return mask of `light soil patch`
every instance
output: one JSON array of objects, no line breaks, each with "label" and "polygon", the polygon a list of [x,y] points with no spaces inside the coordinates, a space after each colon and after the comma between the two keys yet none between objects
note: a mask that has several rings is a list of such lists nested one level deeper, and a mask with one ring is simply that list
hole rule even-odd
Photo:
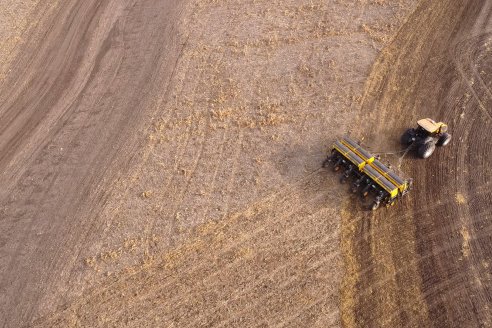
[{"label": "light soil patch", "polygon": [[2,82],[9,71],[11,62],[15,57],[20,47],[25,41],[24,36],[32,29],[36,28],[38,21],[39,13],[34,12],[37,10],[53,11],[58,5],[58,0],[44,1],[42,6],[38,6],[41,0],[23,0],[17,1],[5,0],[0,2],[0,82]]}]

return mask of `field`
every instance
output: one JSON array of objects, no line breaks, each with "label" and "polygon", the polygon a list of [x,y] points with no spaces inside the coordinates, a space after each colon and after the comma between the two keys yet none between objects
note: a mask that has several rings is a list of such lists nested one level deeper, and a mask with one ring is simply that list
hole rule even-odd
[{"label": "field", "polygon": [[[492,27],[490,19],[492,1],[484,0],[297,0],[153,0],[3,1],[0,5],[0,305],[0,327],[492,327],[492,257],[489,130],[492,119]],[[333,172],[320,168],[332,141],[348,132],[406,176],[414,179],[414,191],[394,208],[366,212]],[[400,154],[399,135],[423,116],[449,123],[453,141],[426,161]]]}]

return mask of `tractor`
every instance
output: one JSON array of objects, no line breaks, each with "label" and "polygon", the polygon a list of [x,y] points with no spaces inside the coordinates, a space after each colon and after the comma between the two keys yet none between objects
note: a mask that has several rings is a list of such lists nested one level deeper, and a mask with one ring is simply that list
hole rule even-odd
[{"label": "tractor", "polygon": [[451,134],[447,133],[447,125],[441,122],[436,123],[435,121],[429,118],[418,120],[417,125],[419,126],[416,128],[407,129],[401,137],[401,143],[405,146],[416,149],[418,156],[425,159],[431,156],[435,150],[436,146],[444,146],[448,145],[451,139]]}]

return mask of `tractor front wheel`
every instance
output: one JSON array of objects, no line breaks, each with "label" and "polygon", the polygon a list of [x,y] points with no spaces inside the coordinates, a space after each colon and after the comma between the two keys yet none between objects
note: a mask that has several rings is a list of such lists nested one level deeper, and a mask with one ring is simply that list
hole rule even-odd
[{"label": "tractor front wheel", "polygon": [[448,145],[451,139],[451,134],[445,133],[443,133],[440,137],[437,143],[438,146],[444,146]]}]

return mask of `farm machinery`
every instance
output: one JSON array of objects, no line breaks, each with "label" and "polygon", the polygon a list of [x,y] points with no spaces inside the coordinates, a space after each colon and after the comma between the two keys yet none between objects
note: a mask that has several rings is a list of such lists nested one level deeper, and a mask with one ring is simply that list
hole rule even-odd
[{"label": "farm machinery", "polygon": [[[334,171],[344,170],[340,180],[342,183],[346,182],[350,177],[353,181],[350,188],[353,193],[358,193],[365,198],[372,194],[374,195],[370,203],[370,208],[375,211],[382,204],[389,206],[394,205],[395,202],[410,191],[412,184],[412,179],[403,179],[379,160],[379,156],[374,156],[366,150],[358,143],[346,136],[335,142],[332,147],[331,153],[323,164],[323,168],[331,165]],[[431,156],[437,146],[444,146],[448,145],[451,139],[451,134],[448,133],[448,126],[444,123],[435,121],[429,118],[425,118],[417,121],[417,128],[407,129],[401,137],[401,142],[406,148],[402,157],[411,149],[417,150],[418,156],[425,159]]]},{"label": "farm machinery", "polygon": [[340,180],[343,183],[352,178],[351,191],[354,193],[359,193],[363,198],[367,198],[372,194],[373,196],[370,202],[370,208],[375,211],[382,204],[388,206],[394,205],[395,202],[403,196],[407,194],[411,187],[412,183],[411,179],[406,180],[400,177],[388,167],[381,162],[378,157],[371,154],[355,141],[346,136],[333,144],[331,154],[323,163],[323,167],[331,166],[334,171],[344,170]]},{"label": "farm machinery", "polygon": [[436,123],[434,120],[427,118],[417,121],[418,127],[407,129],[401,137],[401,143],[405,146],[416,149],[418,156],[425,159],[431,156],[436,148],[436,146],[444,146],[448,145],[451,139],[451,135],[447,131],[447,125],[441,122]]}]

